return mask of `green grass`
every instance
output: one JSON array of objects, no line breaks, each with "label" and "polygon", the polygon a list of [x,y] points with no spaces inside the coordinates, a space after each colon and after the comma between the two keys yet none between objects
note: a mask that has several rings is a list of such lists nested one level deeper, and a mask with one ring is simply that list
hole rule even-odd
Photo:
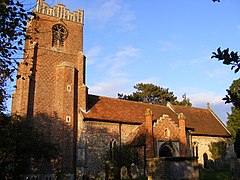
[{"label": "green grass", "polygon": [[200,180],[229,180],[231,179],[231,175],[229,170],[216,171],[215,169],[215,171],[211,171],[204,169],[203,168],[200,172],[199,177]]}]

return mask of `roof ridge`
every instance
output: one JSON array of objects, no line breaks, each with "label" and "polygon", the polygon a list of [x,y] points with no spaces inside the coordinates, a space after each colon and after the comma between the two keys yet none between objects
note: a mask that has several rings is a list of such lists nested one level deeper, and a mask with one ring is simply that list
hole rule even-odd
[{"label": "roof ridge", "polygon": [[176,105],[172,105],[172,106],[186,108],[191,108],[195,109],[208,110],[208,108],[203,108],[192,106],[186,106]]},{"label": "roof ridge", "polygon": [[208,109],[213,115],[217,120],[224,128],[231,136],[231,133],[224,124],[212,110],[213,109],[209,108]]},{"label": "roof ridge", "polygon": [[130,100],[122,99],[111,97],[97,95],[89,94],[91,96],[100,97],[98,98],[112,99],[118,101],[122,101],[131,103],[140,104],[148,105],[155,106],[168,107],[166,105],[156,104],[149,103],[145,102],[132,101]]}]

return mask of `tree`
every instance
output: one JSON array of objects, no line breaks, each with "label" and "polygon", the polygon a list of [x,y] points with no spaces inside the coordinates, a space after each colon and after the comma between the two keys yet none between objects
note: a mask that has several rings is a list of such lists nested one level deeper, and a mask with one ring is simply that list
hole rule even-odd
[{"label": "tree", "polygon": [[234,107],[231,108],[232,113],[230,115],[228,112],[228,116],[227,127],[229,131],[230,131],[232,136],[232,140],[235,141],[236,139],[236,135],[238,131],[239,129],[240,131],[240,110]]},{"label": "tree", "polygon": [[226,142],[222,141],[218,142],[211,142],[211,144],[209,146],[209,151],[211,152],[212,156],[212,157],[214,160],[218,158],[223,158],[225,156],[226,152]]},{"label": "tree", "polygon": [[228,94],[227,96],[229,100],[227,101],[235,101],[233,102],[232,102],[234,106],[231,109],[232,113],[227,115],[229,116],[228,117],[227,126],[232,135],[232,139],[235,140],[236,136],[236,134],[240,128],[240,112],[239,105],[238,105],[240,102],[238,102],[240,99],[240,93],[239,89],[240,85],[240,78],[238,79],[233,81],[230,87],[229,86],[229,90],[227,90]]},{"label": "tree", "polygon": [[27,23],[28,13],[24,10],[23,6],[19,1],[13,0],[2,0],[0,3],[0,27],[1,25],[0,32],[0,78],[0,113],[6,108],[4,103],[8,97],[8,94],[6,89],[6,85],[9,80],[12,81],[14,80],[13,76],[13,72],[17,69],[18,63],[16,56],[20,51],[23,51],[23,45],[25,38],[25,28]]},{"label": "tree", "polygon": [[[213,52],[213,56],[210,58],[215,58],[219,60],[217,61],[222,61],[223,64],[227,65],[231,65],[231,70],[235,69],[234,70],[235,73],[238,73],[240,69],[240,57],[238,54],[238,52],[233,52],[232,50],[230,53],[228,48],[222,51],[220,47],[217,50],[217,52]],[[232,103],[236,108],[240,108],[240,81],[238,78],[237,82],[234,82],[232,86],[233,87],[228,90],[227,88],[227,91],[228,95],[227,95],[222,99],[225,100],[225,103]]]},{"label": "tree", "polygon": [[40,169],[44,162],[48,162],[53,159],[57,159],[59,152],[59,145],[55,144],[44,134],[36,128],[34,126],[34,121],[25,118],[17,117],[8,117],[2,114],[0,124],[0,179],[17,178],[22,174],[26,174],[27,170],[37,171]]},{"label": "tree", "polygon": [[183,100],[182,101],[178,103],[178,105],[185,106],[190,106],[191,108],[192,104],[193,103],[191,103],[189,98],[187,98],[186,93],[183,95],[182,96]]},{"label": "tree", "polygon": [[240,77],[238,80],[234,80],[232,84],[229,89],[226,90],[228,94],[228,96],[227,94],[225,98],[222,99],[226,101],[226,103],[232,103],[235,107],[239,109],[240,107]]},{"label": "tree", "polygon": [[236,138],[234,144],[234,148],[236,155],[237,153],[237,158],[240,158],[240,130],[238,130],[236,134]]},{"label": "tree", "polygon": [[168,101],[169,102],[176,105],[180,105],[191,106],[191,104],[189,98],[186,97],[186,93],[184,96],[183,94],[183,101],[178,103],[176,95],[175,97],[172,91],[171,93],[168,88],[165,88],[151,84],[148,84],[140,83],[138,84],[137,84],[133,87],[137,90],[131,94],[130,95],[118,94],[118,98],[121,99],[129,100],[134,101],[150,103],[157,104],[166,105]]}]

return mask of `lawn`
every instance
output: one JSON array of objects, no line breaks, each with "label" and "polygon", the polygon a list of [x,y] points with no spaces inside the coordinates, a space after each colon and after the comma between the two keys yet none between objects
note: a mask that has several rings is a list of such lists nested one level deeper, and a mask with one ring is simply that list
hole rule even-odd
[{"label": "lawn", "polygon": [[215,171],[217,170],[213,171],[207,170],[206,169],[202,169],[200,172],[199,179],[202,180],[229,180],[231,179],[231,175],[229,170]]}]

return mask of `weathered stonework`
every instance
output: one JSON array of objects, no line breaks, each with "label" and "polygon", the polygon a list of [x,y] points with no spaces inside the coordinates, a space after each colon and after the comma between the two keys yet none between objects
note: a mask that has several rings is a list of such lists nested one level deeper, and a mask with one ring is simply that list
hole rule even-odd
[{"label": "weathered stonework", "polygon": [[211,143],[212,142],[220,142],[222,141],[227,142],[228,140],[228,138],[218,137],[201,136],[194,136],[196,135],[192,136],[192,142],[195,143],[193,142],[197,143],[198,147],[198,163],[203,165],[204,164],[204,160],[203,157],[204,153],[206,153],[208,157],[208,159],[212,159],[212,156],[209,150],[209,146]]},{"label": "weathered stonework", "polygon": [[[128,139],[129,132],[135,128],[136,128],[136,125],[132,125],[126,124],[123,125],[120,123],[98,122],[92,121],[85,121],[84,124],[84,134],[86,141],[86,150],[85,155],[86,155],[85,159],[87,166],[88,167],[84,167],[88,170],[88,173],[96,175],[105,171],[105,164],[108,159],[109,161],[109,149],[110,151],[109,144],[111,140],[111,139],[115,139],[119,147],[121,143],[122,145],[126,143],[125,139]],[[120,136],[120,132],[122,132],[121,134]]]}]

